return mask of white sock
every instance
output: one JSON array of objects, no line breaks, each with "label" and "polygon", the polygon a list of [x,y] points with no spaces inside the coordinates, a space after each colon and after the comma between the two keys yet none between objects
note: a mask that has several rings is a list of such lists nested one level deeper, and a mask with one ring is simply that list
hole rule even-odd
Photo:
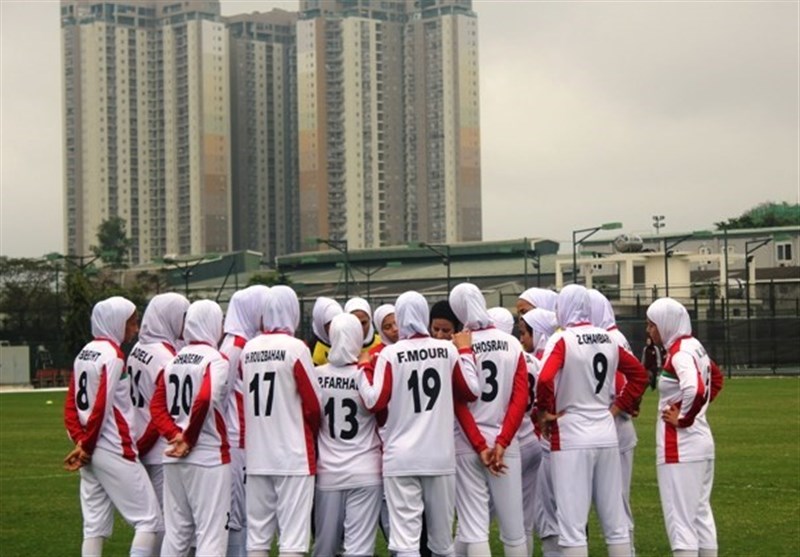
[{"label": "white sock", "polygon": [[527,536],[527,551],[526,555],[529,557],[533,557],[534,551],[534,537],[533,533],[529,533]]},{"label": "white sock", "polygon": [[304,553],[288,552],[279,552],[279,557],[304,557]]},{"label": "white sock", "polygon": [[680,549],[682,550],[674,550],[673,553],[673,557],[698,557],[698,551],[696,550],[686,550]]},{"label": "white sock", "polygon": [[265,550],[247,550],[247,557],[269,557],[269,551]]},{"label": "white sock", "polygon": [[130,552],[130,557],[149,557],[158,554],[160,549],[157,545],[158,538],[158,534],[154,532],[148,532],[136,531],[131,545]]},{"label": "white sock", "polygon": [[467,557],[491,557],[491,551],[488,540],[484,542],[474,543],[470,543],[466,544],[466,553]]},{"label": "white sock", "polygon": [[700,548],[699,551],[699,557],[716,557],[718,556],[718,552],[717,548]]},{"label": "white sock", "polygon": [[85,538],[82,543],[82,547],[81,552],[82,557],[101,557],[102,555],[103,546],[104,538],[100,537],[101,538]]},{"label": "white sock", "polygon": [[560,546],[561,553],[562,557],[588,557],[588,545],[583,546],[569,547],[564,546]]},{"label": "white sock", "polygon": [[235,530],[231,529],[228,534],[227,557],[239,557],[241,554],[243,542],[243,530]]},{"label": "white sock", "polygon": [[632,557],[631,545],[630,542],[627,543],[607,544],[608,556],[611,557]]},{"label": "white sock", "polygon": [[541,540],[542,545],[543,557],[561,557],[561,552],[560,547],[558,544],[558,536],[548,536]]},{"label": "white sock", "polygon": [[505,557],[528,557],[528,547],[527,543],[525,543],[515,546],[510,546],[504,543],[504,553]]}]

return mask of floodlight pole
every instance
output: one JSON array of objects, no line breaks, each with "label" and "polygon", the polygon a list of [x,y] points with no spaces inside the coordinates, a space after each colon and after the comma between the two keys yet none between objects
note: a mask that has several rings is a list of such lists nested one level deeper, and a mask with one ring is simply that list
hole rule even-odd
[{"label": "floodlight pole", "polygon": [[451,265],[450,246],[446,244],[431,244],[423,242],[419,245],[442,257],[442,263],[446,265],[447,277],[447,288],[448,296],[451,289]]},{"label": "floodlight pole", "polygon": [[752,335],[751,314],[750,279],[750,263],[753,253],[773,240],[770,236],[766,238],[761,238],[745,241],[745,262],[746,284],[745,301],[746,299],[746,315],[748,346],[748,367],[752,367]]},{"label": "floodlight pole", "polygon": [[[622,223],[618,222],[612,222],[593,227],[575,230],[572,233],[572,246],[573,250],[572,273],[573,284],[578,284],[577,273],[577,246],[581,244],[590,237],[601,230],[609,230],[622,228]],[[578,239],[576,235],[584,233],[587,233]]]},{"label": "floodlight pole", "polygon": [[329,239],[325,238],[316,238],[315,241],[319,244],[323,244],[342,253],[344,260],[345,284],[345,299],[349,299],[349,286],[350,270],[348,246],[348,242],[346,239],[342,240]]}]

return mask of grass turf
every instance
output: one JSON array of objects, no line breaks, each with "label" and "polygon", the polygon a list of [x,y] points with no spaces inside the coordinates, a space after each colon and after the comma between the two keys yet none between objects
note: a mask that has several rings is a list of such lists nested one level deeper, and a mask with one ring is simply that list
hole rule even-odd
[{"label": "grass turf", "polygon": [[[721,556],[792,556],[800,554],[800,378],[736,378],[728,381],[718,400],[712,405],[709,415],[716,442],[716,468],[712,504],[715,514]],[[62,471],[61,460],[71,447],[64,430],[62,419],[64,392],[0,393],[0,556],[79,554],[81,541],[81,520],[78,493],[78,475]],[[636,424],[640,442],[636,450],[632,495],[638,556],[670,555],[664,528],[655,476],[654,453],[655,393],[648,391]],[[104,555],[127,555],[133,530],[118,518],[113,537],[105,543]],[[594,515],[590,522],[590,555],[606,555],[599,525]],[[497,531],[493,527],[491,543],[494,555],[503,555]],[[378,555],[386,555],[385,545],[379,534]],[[536,555],[541,554],[537,544]]]}]

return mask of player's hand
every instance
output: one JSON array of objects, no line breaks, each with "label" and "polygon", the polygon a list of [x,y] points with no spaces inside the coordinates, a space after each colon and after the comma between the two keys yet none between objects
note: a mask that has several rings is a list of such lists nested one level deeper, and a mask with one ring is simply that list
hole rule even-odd
[{"label": "player's hand", "polygon": [[492,451],[487,447],[482,450],[479,454],[481,461],[494,476],[496,474],[492,468]]},{"label": "player's hand", "polygon": [[166,456],[178,458],[185,458],[190,452],[190,447],[188,443],[184,441],[182,433],[178,433],[173,439],[169,441],[170,447],[165,452]]},{"label": "player's hand", "polygon": [[370,363],[371,359],[371,356],[368,350],[364,350],[360,352],[358,359],[358,364],[366,364]]},{"label": "player's hand", "polygon": [[543,437],[549,441],[551,437],[551,427],[552,423],[556,421],[560,417],[564,414],[564,410],[556,415],[546,411],[540,410],[538,413],[539,424],[541,432]]},{"label": "player's hand", "polygon": [[63,460],[64,469],[70,471],[76,471],[91,461],[91,457],[87,452],[83,450],[79,442],[68,454]]},{"label": "player's hand", "polygon": [[472,344],[472,335],[470,331],[466,330],[463,330],[454,334],[452,340],[457,349],[467,348],[471,348]]},{"label": "player's hand", "polygon": [[675,427],[679,427],[679,418],[680,412],[677,406],[673,405],[670,405],[662,411],[662,420],[667,423]]},{"label": "player's hand", "polygon": [[490,471],[493,475],[498,476],[503,475],[508,467],[504,462],[503,457],[504,457],[505,449],[502,445],[496,444],[491,452],[491,462]]}]

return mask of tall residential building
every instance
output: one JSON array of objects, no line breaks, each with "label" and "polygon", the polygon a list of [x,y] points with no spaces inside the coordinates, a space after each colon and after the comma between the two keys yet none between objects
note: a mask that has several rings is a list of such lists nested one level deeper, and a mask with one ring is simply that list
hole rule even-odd
[{"label": "tall residential building", "polygon": [[113,215],[125,219],[132,244],[131,263],[147,262],[170,253],[185,254],[229,251],[232,243],[231,218],[229,48],[227,29],[220,18],[219,1],[199,0],[170,2],[141,0],[61,0],[62,47],[64,79],[64,107],[66,250],[73,254],[85,254],[94,243],[99,224]]},{"label": "tall residential building", "polygon": [[237,250],[248,249],[261,252],[267,260],[299,249],[299,209],[297,151],[297,58],[295,44],[296,12],[274,11],[227,18],[230,36],[231,72],[231,93],[233,212],[233,247]]},{"label": "tall residential building", "polygon": [[411,241],[446,242],[481,239],[477,42],[477,26],[470,0],[407,1],[329,0],[301,0],[297,35],[301,238],[322,237],[347,241],[350,248],[374,247]]}]

